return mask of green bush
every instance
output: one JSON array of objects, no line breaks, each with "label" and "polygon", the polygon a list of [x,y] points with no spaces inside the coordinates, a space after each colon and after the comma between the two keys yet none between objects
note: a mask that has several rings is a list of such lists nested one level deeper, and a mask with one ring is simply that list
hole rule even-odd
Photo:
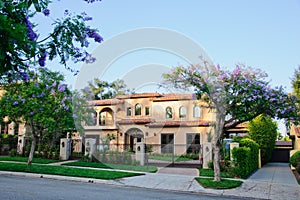
[{"label": "green bush", "polygon": [[234,176],[236,176],[242,178],[246,178],[258,168],[258,163],[259,145],[254,141],[248,138],[244,138],[244,139],[239,140],[240,146],[239,148],[234,148],[232,151],[233,161],[233,165],[230,171],[230,173]]},{"label": "green bush", "polygon": [[9,156],[14,157],[18,156],[17,155],[17,149],[11,149],[9,152]]},{"label": "green bush", "polygon": [[297,166],[300,161],[300,151],[295,152],[292,156],[291,156],[289,161],[290,163],[293,167],[297,167]]}]

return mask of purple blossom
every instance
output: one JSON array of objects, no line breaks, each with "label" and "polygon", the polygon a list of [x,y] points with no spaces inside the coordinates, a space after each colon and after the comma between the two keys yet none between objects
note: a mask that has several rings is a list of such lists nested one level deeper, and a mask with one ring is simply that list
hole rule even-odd
[{"label": "purple blossom", "polygon": [[15,106],[19,104],[18,100],[17,102],[16,100],[14,103],[13,101],[13,106]]},{"label": "purple blossom", "polygon": [[74,113],[73,115],[73,119],[74,117],[75,119],[79,117]]},{"label": "purple blossom", "polygon": [[30,115],[34,115],[34,112],[30,112]]},{"label": "purple blossom", "polygon": [[45,65],[46,58],[47,56],[47,52],[42,52],[38,59],[38,62],[41,67],[44,67]]},{"label": "purple blossom", "polygon": [[50,10],[49,9],[44,9],[42,12],[45,16],[49,16],[50,14]]},{"label": "purple blossom", "polygon": [[40,97],[44,97],[45,95],[45,93],[43,91],[40,95]]},{"label": "purple blossom", "polygon": [[26,17],[24,22],[26,27],[27,27],[27,35],[29,39],[29,40],[33,41],[37,41],[36,40],[38,36],[37,35],[33,30],[32,24],[29,20],[28,17]]},{"label": "purple blossom", "polygon": [[56,83],[57,84],[55,80],[52,85],[52,87],[56,87]]},{"label": "purple blossom", "polygon": [[98,34],[96,30],[92,29],[91,30],[88,26],[85,31],[86,31],[86,35],[87,34],[89,38],[94,38],[95,42],[98,42],[99,43],[103,41],[103,38]]},{"label": "purple blossom", "polygon": [[58,91],[60,92],[64,92],[66,88],[66,85],[64,84],[59,84],[58,87]]},{"label": "purple blossom", "polygon": [[69,106],[64,106],[64,108],[67,112],[69,110]]},{"label": "purple blossom", "polygon": [[92,17],[86,16],[86,18],[85,16],[83,20],[85,21],[89,21],[93,19]]},{"label": "purple blossom", "polygon": [[36,81],[34,84],[35,87],[39,87],[39,85]]}]

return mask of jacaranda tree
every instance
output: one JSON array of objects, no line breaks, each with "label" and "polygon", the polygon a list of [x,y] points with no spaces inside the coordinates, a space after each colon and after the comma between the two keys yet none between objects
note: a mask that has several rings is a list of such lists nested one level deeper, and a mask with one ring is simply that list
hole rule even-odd
[{"label": "jacaranda tree", "polygon": [[75,131],[75,127],[72,115],[72,98],[71,93],[64,82],[64,77],[60,74],[56,72],[51,72],[45,68],[40,68],[38,73],[33,72],[28,74],[28,80],[16,81],[4,85],[3,88],[5,92],[0,100],[0,105],[1,109],[0,113],[0,117],[8,116],[9,120],[18,123],[24,123],[30,128],[29,130],[32,141],[28,160],[28,164],[31,164],[37,141],[45,134],[50,134],[53,140],[59,139],[60,134],[70,131]]},{"label": "jacaranda tree", "polygon": [[194,89],[198,97],[206,99],[216,114],[216,119],[214,124],[215,132],[213,136],[214,172],[214,181],[220,181],[220,153],[221,141],[225,131],[241,123],[249,121],[262,114],[264,114],[273,118],[284,119],[298,121],[299,108],[296,106],[297,98],[286,93],[282,87],[272,88],[266,79],[267,74],[257,69],[238,65],[233,71],[223,70],[218,66],[213,66],[206,62],[202,64],[185,66],[174,67],[170,73],[164,75],[166,81],[176,87],[183,88],[190,87]]},{"label": "jacaranda tree", "polygon": [[[75,62],[93,62],[94,58],[86,51],[89,44],[89,39],[99,43],[103,40],[98,31],[87,24],[93,18],[88,16],[85,12],[78,14],[74,14],[64,9],[64,17],[53,21],[48,26],[53,29],[46,37],[42,38],[38,31],[38,25],[33,23],[33,18],[38,16],[42,17],[41,13],[46,17],[51,16],[51,12],[48,8],[51,0],[0,0],[0,39],[1,43],[0,50],[0,73],[1,81],[5,83],[16,77],[25,76],[28,69],[34,66],[46,66],[46,59],[51,60],[57,58],[64,67],[76,73],[76,70],[70,66],[69,61]],[[89,4],[98,0],[84,0]]]}]

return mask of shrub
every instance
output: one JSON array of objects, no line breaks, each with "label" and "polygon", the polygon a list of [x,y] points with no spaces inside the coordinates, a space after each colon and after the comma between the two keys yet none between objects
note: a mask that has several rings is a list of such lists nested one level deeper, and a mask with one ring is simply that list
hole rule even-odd
[{"label": "shrub", "polygon": [[9,156],[13,157],[17,156],[17,149],[11,149],[9,152]]},{"label": "shrub", "polygon": [[297,166],[300,161],[300,151],[295,152],[292,156],[291,156],[289,161],[290,163],[293,167],[297,167]]},{"label": "shrub", "polygon": [[233,164],[232,168],[229,172],[234,176],[240,177],[242,178],[246,178],[258,168],[258,163],[259,145],[254,141],[248,138],[244,138],[239,141],[240,143],[240,147],[238,148],[234,148],[232,151],[233,160]]},{"label": "shrub", "polygon": [[210,169],[214,170],[214,165],[213,161],[209,161],[207,164],[209,169]]}]

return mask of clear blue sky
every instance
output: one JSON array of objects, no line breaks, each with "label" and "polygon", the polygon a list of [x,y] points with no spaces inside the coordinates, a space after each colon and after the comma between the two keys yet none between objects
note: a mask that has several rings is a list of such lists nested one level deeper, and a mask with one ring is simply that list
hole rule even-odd
[{"label": "clear blue sky", "polygon": [[[184,1],[174,0],[107,0],[89,5],[81,0],[54,0],[50,8],[52,17],[62,16],[65,9],[67,9],[78,13],[84,11],[93,18],[91,25],[99,30],[104,39],[107,40],[121,33],[134,29],[148,27],[154,27],[170,29],[186,35],[200,44],[212,58],[215,63],[228,68],[232,68],[235,64],[240,63],[261,69],[268,73],[272,86],[281,85],[285,86],[287,91],[291,91],[291,79],[295,69],[300,63],[300,0],[255,0],[249,1],[231,0],[223,1],[209,0],[205,1],[201,0],[188,0]],[[179,58],[162,53],[160,57],[158,51],[154,52],[148,51],[149,57],[146,51],[130,55],[124,56],[120,62],[116,62],[115,71],[114,76],[107,76],[106,79],[113,79],[120,78],[117,73],[119,68],[125,69],[129,69],[133,66],[142,65],[148,63],[161,63],[172,66],[182,62]],[[68,83],[72,84],[75,78],[71,76],[69,72],[62,70],[67,76]],[[44,17],[36,21],[41,25],[39,29],[44,30]],[[93,50],[99,44],[92,44],[90,49]],[[136,60],[133,64],[130,60]]]}]

